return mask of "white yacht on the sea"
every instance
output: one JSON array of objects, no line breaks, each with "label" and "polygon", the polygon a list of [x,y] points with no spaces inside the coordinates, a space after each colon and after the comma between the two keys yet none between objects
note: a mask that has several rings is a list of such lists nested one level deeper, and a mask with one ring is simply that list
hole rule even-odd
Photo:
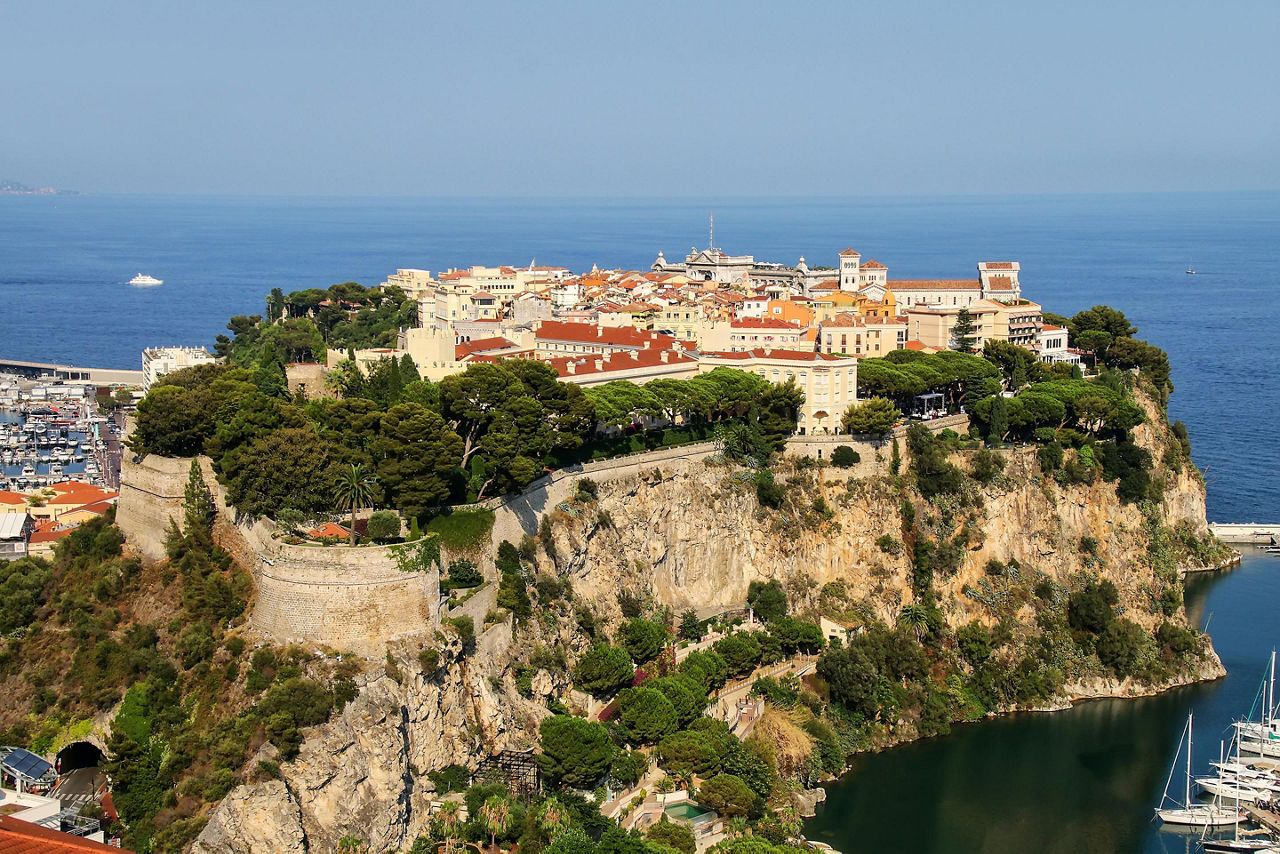
[{"label": "white yacht on the sea", "polygon": [[144,274],[140,273],[128,281],[128,284],[136,286],[155,286],[163,284],[163,280]]}]

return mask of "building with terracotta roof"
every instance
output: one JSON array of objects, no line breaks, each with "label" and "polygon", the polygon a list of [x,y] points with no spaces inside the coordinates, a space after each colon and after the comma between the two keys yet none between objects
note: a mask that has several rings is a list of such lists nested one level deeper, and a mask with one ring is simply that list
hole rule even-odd
[{"label": "building with terracotta roof", "polygon": [[838,433],[843,415],[850,405],[857,402],[857,358],[833,355],[806,350],[756,348],[748,351],[730,352],[703,352],[698,358],[700,371],[707,372],[717,367],[729,367],[754,373],[774,384],[793,379],[805,395],[805,401],[798,416],[797,431],[803,435]]},{"label": "building with terracotta roof", "polygon": [[585,387],[595,386],[618,380],[641,384],[657,379],[687,379],[699,373],[699,361],[681,348],[652,348],[577,355],[543,359],[555,369],[561,380]]},{"label": "building with terracotta roof", "polygon": [[672,336],[628,327],[616,327],[612,328],[583,323],[568,323],[554,320],[541,322],[534,331],[535,351],[539,357],[553,358],[562,356],[595,353],[602,354],[623,351],[653,349],[669,349],[675,340]]},{"label": "building with terracotta roof", "polygon": [[[0,854],[83,854],[89,852],[122,852],[123,848],[106,844],[100,840],[103,835],[100,830],[93,834],[93,839],[59,831],[10,815],[0,814]],[[32,800],[32,796],[23,794],[27,801]],[[45,798],[53,801],[57,804],[57,799]]]},{"label": "building with terracotta roof", "polygon": [[78,481],[63,481],[44,488],[43,494],[47,496],[42,506],[32,506],[29,512],[38,519],[59,520],[64,514],[88,505],[102,503],[113,505],[119,497],[119,493]]},{"label": "building with terracotta roof", "polygon": [[10,491],[0,490],[0,514],[9,513],[21,513],[26,514],[29,495]]}]

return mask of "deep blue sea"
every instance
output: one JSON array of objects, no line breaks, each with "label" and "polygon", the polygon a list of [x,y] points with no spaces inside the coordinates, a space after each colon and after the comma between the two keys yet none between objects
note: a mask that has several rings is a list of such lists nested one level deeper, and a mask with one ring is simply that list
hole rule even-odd
[{"label": "deep blue sea", "polygon": [[[1280,444],[1275,435],[1280,406],[1280,314],[1280,193],[811,200],[485,200],[284,199],[117,196],[0,197],[0,357],[136,369],[144,346],[210,343],[232,314],[261,312],[265,293],[353,280],[372,286],[400,266],[438,270],[474,264],[557,264],[578,271],[599,267],[648,268],[659,249],[670,259],[707,242],[707,214],[715,214],[717,246],[768,260],[831,265],[847,245],[889,266],[892,278],[966,277],[981,260],[1020,260],[1024,295],[1063,315],[1103,302],[1125,311],[1144,337],[1169,351],[1174,368],[1172,415],[1189,425],[1197,462],[1208,471],[1210,520],[1280,522]],[[1280,641],[1280,558],[1250,555],[1240,570],[1188,585],[1193,621],[1208,625],[1231,676],[1145,701],[1102,701],[1053,715],[1023,715],[957,727],[952,735],[868,757],[832,791],[831,803],[806,830],[844,852],[1193,851],[1194,839],[1158,832],[1149,821],[1188,709],[1197,709],[1199,770],[1204,770],[1229,719],[1246,711],[1270,649]],[[140,271],[166,280],[161,287],[139,290],[124,283]]]}]

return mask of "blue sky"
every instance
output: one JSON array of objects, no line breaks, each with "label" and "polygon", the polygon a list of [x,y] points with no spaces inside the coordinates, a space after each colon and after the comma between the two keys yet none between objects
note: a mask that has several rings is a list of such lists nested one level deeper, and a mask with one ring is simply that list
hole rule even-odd
[{"label": "blue sky", "polygon": [[586,196],[756,196],[1278,189],[1280,185],[1280,92],[1274,50],[1280,42],[1280,2],[1044,2],[577,2],[323,3],[46,2],[4,5],[0,65],[0,178],[92,191],[297,194]]}]

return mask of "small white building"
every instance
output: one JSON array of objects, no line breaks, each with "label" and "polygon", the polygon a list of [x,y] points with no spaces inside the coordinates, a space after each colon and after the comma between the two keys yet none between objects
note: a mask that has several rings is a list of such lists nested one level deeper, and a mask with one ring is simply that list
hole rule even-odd
[{"label": "small white building", "polygon": [[217,359],[203,347],[160,347],[145,349],[142,354],[143,380],[143,389],[145,393],[161,377],[171,372],[204,364],[213,364]]}]

